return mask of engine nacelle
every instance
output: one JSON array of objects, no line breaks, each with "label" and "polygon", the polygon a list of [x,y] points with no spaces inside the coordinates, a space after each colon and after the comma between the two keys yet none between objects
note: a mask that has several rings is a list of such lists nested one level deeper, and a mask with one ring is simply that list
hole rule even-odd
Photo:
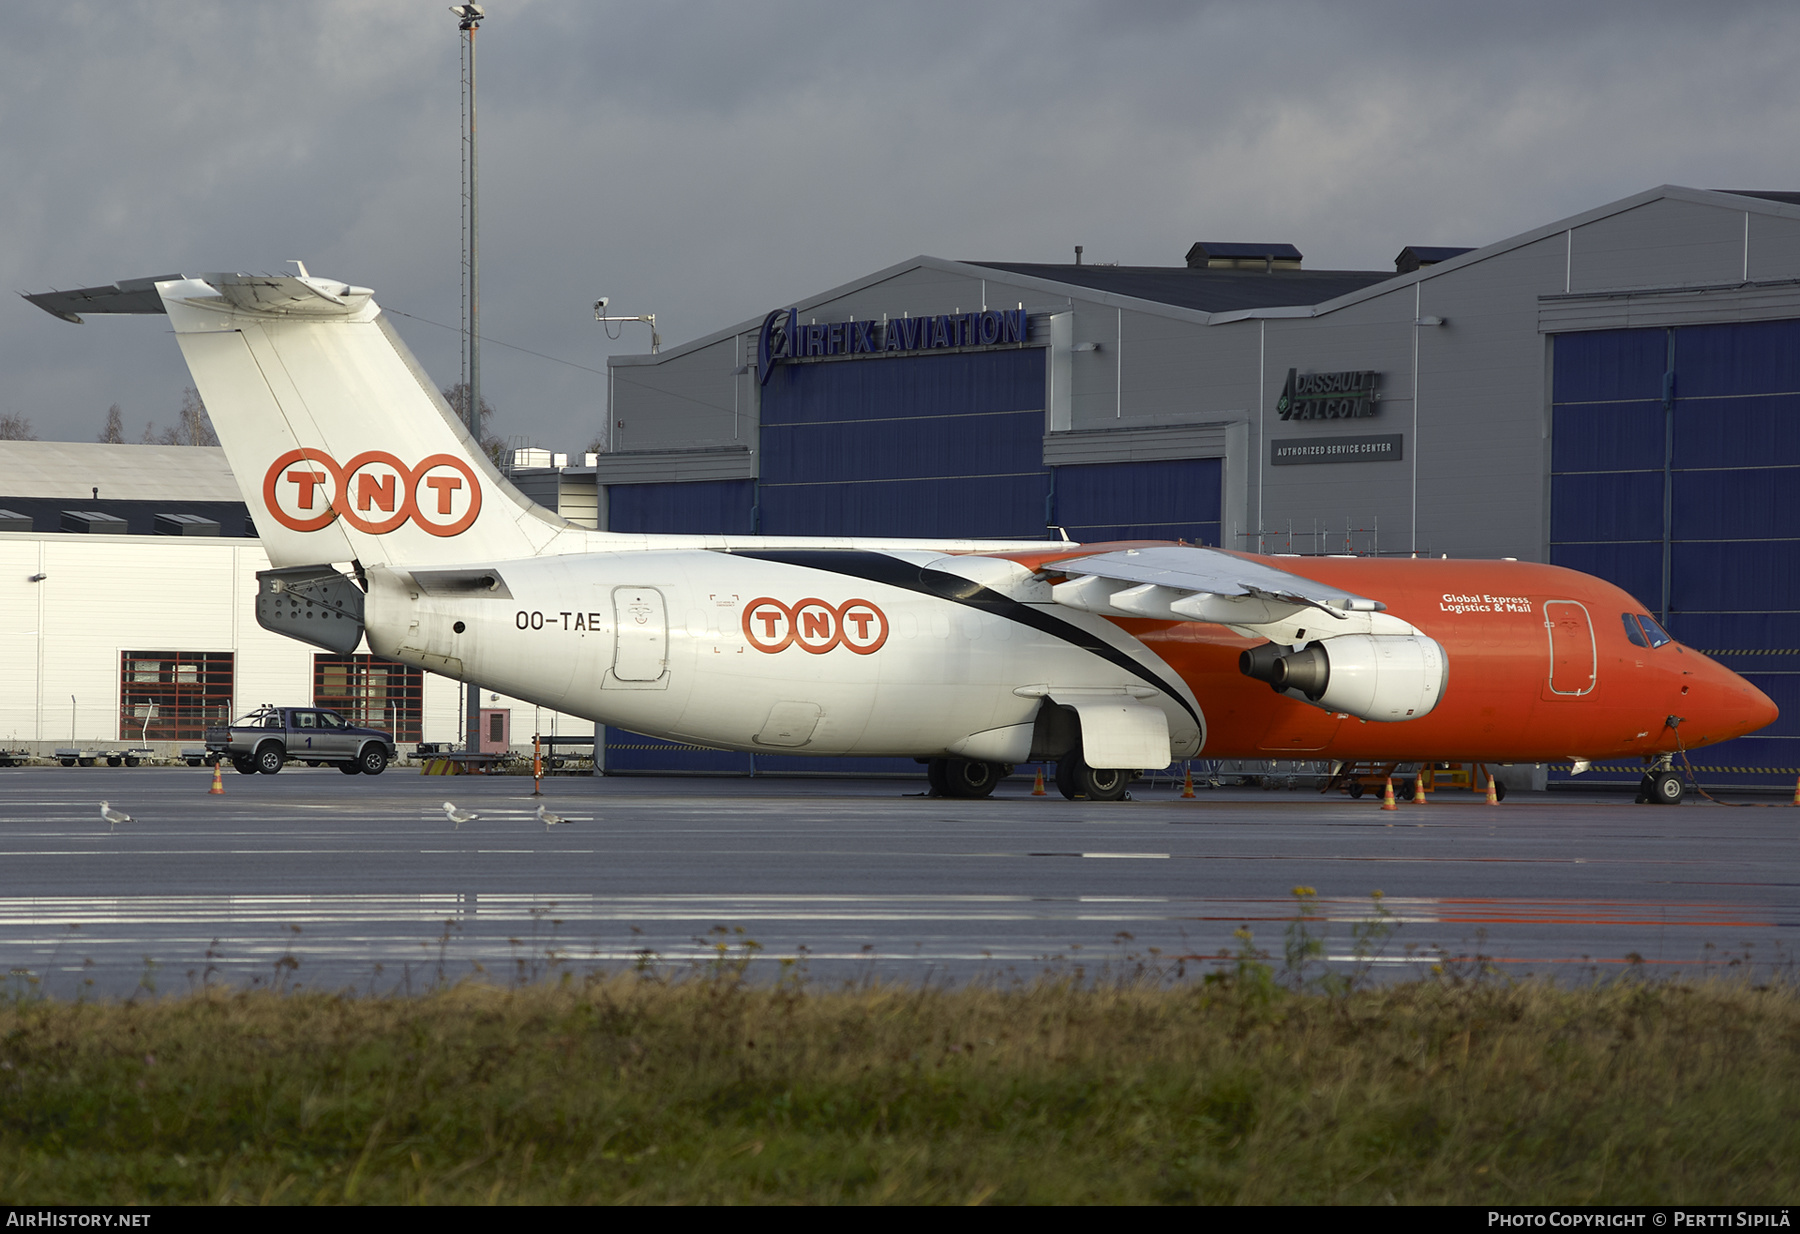
[{"label": "engine nacelle", "polygon": [[1240,657],[1240,670],[1249,677],[1268,682],[1276,692],[1308,701],[1329,711],[1345,713],[1370,721],[1394,722],[1418,718],[1434,709],[1447,687],[1447,657],[1437,641],[1422,635],[1347,635],[1311,642],[1296,652],[1273,642],[1244,651]]}]

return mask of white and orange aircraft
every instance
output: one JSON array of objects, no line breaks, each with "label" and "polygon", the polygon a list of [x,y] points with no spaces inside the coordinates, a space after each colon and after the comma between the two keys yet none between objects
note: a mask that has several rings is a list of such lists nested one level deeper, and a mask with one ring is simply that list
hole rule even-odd
[{"label": "white and orange aircraft", "polygon": [[214,275],[143,280],[27,298],[68,321],[87,311],[167,313],[274,568],[261,574],[256,616],[266,627],[341,653],[358,648],[598,722],[681,742],[740,751],[922,758],[939,792],[982,797],[1014,763],[1055,760],[1064,795],[1117,800],[1137,771],[1192,757],[1528,763],[1643,758],[1649,799],[1678,802],[1683,788],[1669,755],[1752,732],[1777,718],[1775,705],[1747,681],[1670,637],[1619,587],[1563,568],[1522,562],[1268,557],[1168,543],[1017,542],[619,534],[582,529],[525,498],[495,470],[393,330],[367,289],[308,276]]}]

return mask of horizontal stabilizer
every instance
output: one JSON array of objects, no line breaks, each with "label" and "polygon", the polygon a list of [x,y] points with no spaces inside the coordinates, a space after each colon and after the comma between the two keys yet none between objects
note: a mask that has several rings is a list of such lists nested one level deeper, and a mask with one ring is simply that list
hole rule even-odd
[{"label": "horizontal stabilizer", "polygon": [[331,280],[307,276],[216,273],[196,276],[171,275],[125,280],[112,285],[24,295],[29,302],[64,320],[82,325],[82,314],[164,314],[167,310],[156,283],[175,283],[200,294],[183,298],[212,299],[237,311],[282,316],[348,316],[365,306],[373,291]]},{"label": "horizontal stabilizer", "polygon": [[24,298],[58,318],[77,324],[84,323],[80,313],[99,314],[164,314],[166,310],[156,287],[156,282],[182,279],[183,275],[175,274],[147,278],[124,280],[116,284],[63,291],[25,294]]}]

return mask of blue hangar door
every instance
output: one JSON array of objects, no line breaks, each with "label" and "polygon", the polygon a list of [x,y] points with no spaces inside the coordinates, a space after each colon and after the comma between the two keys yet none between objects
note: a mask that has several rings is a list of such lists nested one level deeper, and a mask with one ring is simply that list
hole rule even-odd
[{"label": "blue hangar door", "polygon": [[[1550,560],[1608,579],[1631,593],[1682,642],[1715,657],[1757,685],[1781,708],[1780,720],[1762,732],[1695,753],[1693,766],[1707,784],[1786,785],[1800,774],[1800,320],[1575,333],[1554,338]],[[1608,778],[1636,780],[1641,765],[1607,767]]]},{"label": "blue hangar door", "polygon": [[923,537],[1041,538],[1045,533],[1049,476],[1042,460],[1046,367],[1041,347],[996,351],[782,364],[763,388],[761,408],[761,478],[758,488],[759,528],[764,534]]},{"label": "blue hangar door", "polygon": [[1121,540],[1178,540],[1215,547],[1220,546],[1222,499],[1222,462],[1221,458],[1162,460],[1062,466],[1055,469],[1052,495],[1053,523],[1064,528],[1072,539],[1086,543]]}]

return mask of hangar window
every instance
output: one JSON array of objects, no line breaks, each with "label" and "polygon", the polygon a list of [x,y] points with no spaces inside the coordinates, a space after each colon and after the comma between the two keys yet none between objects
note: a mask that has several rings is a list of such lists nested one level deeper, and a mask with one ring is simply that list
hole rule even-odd
[{"label": "hangar window", "polygon": [[121,653],[121,673],[119,739],[129,741],[197,741],[203,739],[208,724],[230,724],[234,683],[234,657],[232,652],[126,651]]},{"label": "hangar window", "polygon": [[422,739],[423,670],[366,654],[346,655],[315,654],[313,705],[338,712],[351,724],[390,731],[398,742],[416,742]]}]

